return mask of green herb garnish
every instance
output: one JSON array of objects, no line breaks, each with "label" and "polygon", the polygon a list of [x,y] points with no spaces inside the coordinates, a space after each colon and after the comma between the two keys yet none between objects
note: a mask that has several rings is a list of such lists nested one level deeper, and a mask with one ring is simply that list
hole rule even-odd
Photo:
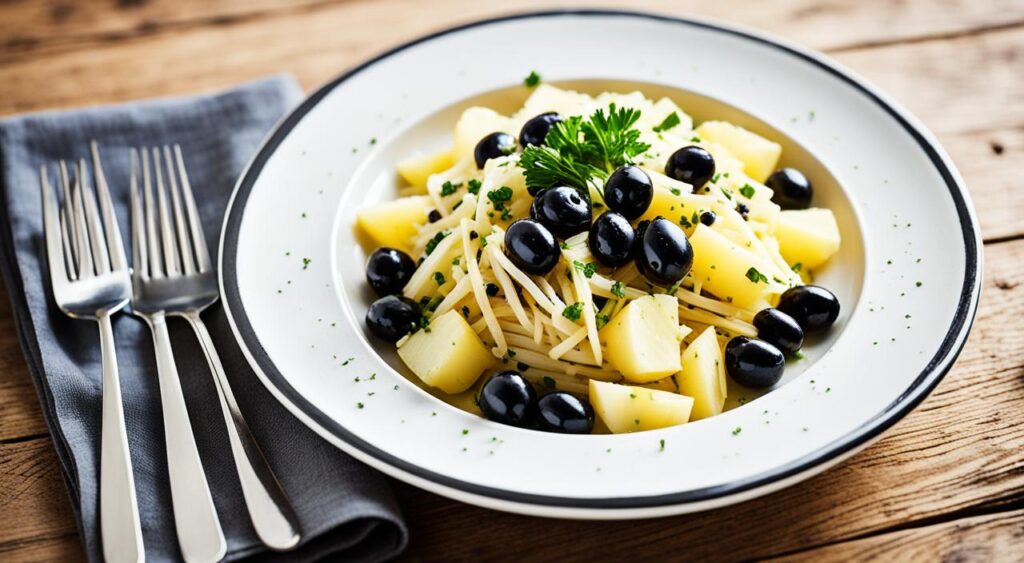
[{"label": "green herb garnish", "polygon": [[596,272],[597,268],[596,264],[592,263],[584,263],[577,260],[573,260],[573,265],[575,269],[582,272],[584,276],[588,279],[592,278]]},{"label": "green herb garnish", "polygon": [[739,189],[739,192],[745,197],[749,199],[753,197],[755,193],[755,189],[748,183]]},{"label": "green herb garnish", "polygon": [[441,196],[446,196],[454,194],[458,188],[463,184],[460,183],[454,184],[450,181],[446,181],[442,184],[441,191]]},{"label": "green herb garnish", "polygon": [[579,302],[576,302],[572,304],[565,307],[562,313],[562,316],[570,320],[574,321],[578,321],[581,316],[583,308],[583,303]]},{"label": "green herb garnish", "polygon": [[658,125],[653,128],[653,132],[659,132],[666,131],[673,128],[681,123],[681,121],[677,113],[673,111]]},{"label": "green herb garnish", "polygon": [[439,286],[443,285],[446,281],[445,276],[440,272],[434,272],[433,278],[434,280],[437,284]]},{"label": "green herb garnish", "polygon": [[755,267],[750,267],[745,274],[747,279],[754,283],[762,282],[767,284],[769,280],[765,275],[758,271]]},{"label": "green herb garnish", "polygon": [[468,192],[478,196],[482,183],[479,179],[470,179],[467,183]]},{"label": "green herb garnish", "polygon": [[611,289],[611,293],[619,298],[625,298],[625,288],[621,281],[617,281],[613,283]]},{"label": "green herb garnish", "polygon": [[529,88],[533,88],[539,85],[541,81],[541,76],[535,71],[531,71],[529,75],[525,78],[523,82],[525,86]]},{"label": "green herb garnish", "polygon": [[447,231],[441,231],[436,234],[429,240],[425,246],[425,254],[430,255],[441,241],[451,233]]}]

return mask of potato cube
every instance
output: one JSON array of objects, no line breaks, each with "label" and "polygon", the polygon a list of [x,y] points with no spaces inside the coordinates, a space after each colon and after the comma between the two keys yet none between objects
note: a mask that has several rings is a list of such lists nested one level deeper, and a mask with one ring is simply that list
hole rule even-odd
[{"label": "potato cube", "polygon": [[702,140],[720,144],[733,156],[743,162],[746,174],[755,180],[763,183],[776,168],[782,150],[780,145],[745,129],[727,122],[717,121],[708,121],[701,124],[695,131]]},{"label": "potato cube", "polygon": [[838,251],[841,239],[837,223],[831,210],[826,208],[813,208],[804,210],[787,210],[779,213],[775,235],[779,242],[780,252],[784,259],[791,265],[801,263],[803,269],[813,269],[822,265]]},{"label": "potato cube", "polygon": [[398,354],[408,367],[425,383],[449,393],[459,393],[469,389],[486,369],[493,365],[496,359],[462,315],[453,310],[433,319],[427,329],[420,329],[404,341],[398,348]]},{"label": "potato cube", "polygon": [[443,171],[454,166],[453,152],[450,148],[430,154],[415,156],[402,161],[397,164],[398,173],[413,187],[425,187],[429,176]]},{"label": "potato cube", "polygon": [[680,330],[678,318],[678,301],[673,295],[646,295],[630,302],[625,308],[612,318],[600,332],[600,340],[607,345],[607,359],[629,381],[635,383],[649,383],[663,378],[680,370]]},{"label": "potato cube", "polygon": [[727,383],[722,352],[714,328],[710,325],[684,351],[681,358],[682,370],[675,377],[679,393],[693,398],[694,404],[691,419],[696,420],[720,414],[723,410],[727,393]]},{"label": "potato cube", "polygon": [[597,415],[612,433],[627,433],[664,428],[688,422],[694,403],[692,398],[675,393],[613,383],[589,380],[589,399]]},{"label": "potato cube", "polygon": [[691,273],[703,288],[724,301],[732,303],[740,307],[758,309],[767,305],[766,292],[775,285],[767,276],[775,270],[766,260],[741,247],[717,231],[702,224],[697,226],[690,238],[694,251],[694,261]]},{"label": "potato cube", "polygon": [[411,196],[388,201],[361,209],[357,213],[357,223],[362,230],[371,237],[377,245],[395,248],[410,253],[412,240],[418,231],[418,227],[426,223],[430,205],[430,200],[428,196]]}]

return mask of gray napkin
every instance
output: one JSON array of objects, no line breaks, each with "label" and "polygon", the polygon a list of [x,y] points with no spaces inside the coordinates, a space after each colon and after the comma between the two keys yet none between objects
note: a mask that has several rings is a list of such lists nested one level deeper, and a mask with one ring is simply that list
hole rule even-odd
[{"label": "gray napkin", "polygon": [[[301,91],[292,77],[278,76],[207,96],[149,101],[89,109],[29,114],[0,120],[0,240],[0,268],[13,305],[19,336],[57,451],[87,555],[94,561],[102,559],[98,519],[98,462],[101,368],[96,324],[66,318],[50,300],[44,256],[38,169],[59,159],[88,158],[88,140],[98,140],[126,244],[128,229],[128,146],[180,143],[199,205],[207,240],[216,245],[224,209],[238,175],[277,119],[301,98]],[[258,540],[249,521],[235,473],[213,383],[199,345],[183,320],[169,320],[174,350],[196,438],[228,544],[227,559],[314,560],[330,554],[351,561],[375,561],[395,557],[406,545],[407,531],[385,478],[329,445],[291,416],[256,379],[233,339],[223,310],[218,304],[205,315],[242,410],[299,516],[304,540],[294,552],[271,553]],[[177,560],[181,558],[173,525],[156,369],[150,332],[141,321],[122,313],[113,319],[124,404],[146,551],[149,561]]]}]

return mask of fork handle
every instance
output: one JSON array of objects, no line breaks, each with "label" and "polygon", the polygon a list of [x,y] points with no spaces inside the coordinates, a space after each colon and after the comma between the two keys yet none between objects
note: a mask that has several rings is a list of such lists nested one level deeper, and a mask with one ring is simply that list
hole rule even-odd
[{"label": "fork handle", "polygon": [[107,562],[137,563],[144,560],[143,542],[121,395],[113,332],[109,313],[101,312],[97,318],[99,326],[102,363],[102,407],[100,473],[100,513],[101,533],[104,558]]},{"label": "fork handle", "polygon": [[285,550],[294,547],[300,539],[298,520],[285,494],[253,436],[237,404],[222,364],[211,337],[198,311],[183,314],[194,330],[205,353],[217,387],[223,414],[228,432],[232,453],[251,521],[261,541],[272,549]]},{"label": "fork handle", "polygon": [[216,562],[225,555],[226,542],[213,501],[196,444],[185,402],[171,345],[165,314],[159,311],[149,316],[148,321],[153,335],[162,407],[169,477],[175,526],[182,555],[186,562]]}]

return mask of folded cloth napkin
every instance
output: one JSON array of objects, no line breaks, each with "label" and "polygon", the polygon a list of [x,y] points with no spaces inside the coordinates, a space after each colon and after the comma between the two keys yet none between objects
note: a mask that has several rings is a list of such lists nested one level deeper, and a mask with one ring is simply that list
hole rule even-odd
[{"label": "folded cloth napkin", "polygon": [[[275,121],[300,98],[301,92],[293,77],[278,76],[212,95],[148,101],[88,109],[28,114],[0,120],[0,269],[13,306],[19,336],[62,467],[86,553],[94,561],[102,559],[98,515],[98,481],[101,399],[101,371],[98,331],[94,324],[66,318],[50,299],[45,270],[38,167],[63,159],[88,158],[88,142],[97,139],[126,244],[128,229],[128,146],[181,144],[208,242],[216,244],[224,210],[237,177]],[[331,446],[290,415],[257,380],[234,341],[223,309],[216,305],[204,314],[244,414],[298,514],[304,539],[294,552],[272,553],[260,543],[250,523],[232,461],[214,384],[199,345],[184,321],[169,320],[174,351],[197,442],[227,542],[227,560],[245,559],[307,561],[331,555],[345,560],[374,561],[392,558],[404,548],[408,533],[385,478]],[[126,420],[147,557],[151,562],[181,559],[174,528],[154,353],[149,329],[138,320],[122,313],[113,320]]]}]

